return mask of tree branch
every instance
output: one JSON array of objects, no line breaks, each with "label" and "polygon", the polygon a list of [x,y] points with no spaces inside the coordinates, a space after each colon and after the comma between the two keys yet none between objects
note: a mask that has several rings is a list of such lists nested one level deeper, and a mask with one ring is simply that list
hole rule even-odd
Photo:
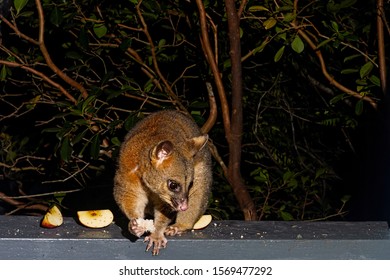
[{"label": "tree branch", "polygon": [[[44,39],[44,15],[42,6],[40,0],[35,0],[38,12],[39,20],[39,38],[40,39],[36,40],[24,34],[13,24],[1,15],[0,14],[0,19],[9,27],[14,31],[16,35],[32,44],[37,45],[40,49],[45,60],[49,68],[63,80],[68,84],[73,87],[79,90],[84,98],[88,97],[88,94],[85,88],[80,84],[74,80],[69,77],[55,65],[50,56],[45,44]],[[28,71],[40,77],[45,81],[59,89],[69,100],[76,104],[77,100],[64,88],[59,84],[55,82],[42,73],[32,68],[22,64],[1,60],[0,64],[6,65],[10,67],[18,67]]]},{"label": "tree branch", "polygon": [[386,58],[385,48],[384,29],[384,14],[385,16],[384,7],[384,1],[382,0],[377,0],[377,28],[378,50],[378,54],[379,70],[382,92],[383,96],[385,96],[387,92],[387,79]]},{"label": "tree branch", "polygon": [[142,2],[142,0],[140,0],[136,6],[136,8],[137,14],[140,20],[143,27],[142,30],[145,35],[147,38],[150,47],[154,69],[156,72],[158,76],[162,81],[166,89],[168,94],[172,99],[174,103],[178,106],[181,111],[187,112],[186,108],[183,105],[180,101],[176,94],[173,92],[172,88],[160,70],[157,61],[157,57],[155,47],[152,39],[150,34],[148,30],[148,27],[146,23],[142,14],[140,6],[141,6]]},{"label": "tree branch", "polygon": [[248,1],[249,0],[242,0],[239,8],[237,14],[238,18],[240,19],[243,12]]},{"label": "tree branch", "polygon": [[2,21],[15,32],[15,34],[23,39],[24,39],[29,42],[33,44],[38,46],[39,44],[39,42],[30,37],[26,35],[21,32],[20,31],[16,26],[9,21],[1,14],[0,13],[0,17],[1,21]]},{"label": "tree branch", "polygon": [[363,96],[357,92],[354,91],[348,88],[341,84],[331,76],[327,70],[326,64],[322,55],[322,51],[318,49],[316,45],[301,27],[298,26],[295,21],[294,21],[290,23],[293,27],[297,29],[298,34],[304,39],[315,53],[320,63],[322,72],[325,77],[330,83],[343,92],[354,97],[358,99],[362,99],[368,102],[375,110],[377,107],[377,103],[371,98],[367,96]]},{"label": "tree branch", "polygon": [[46,82],[51,85],[55,87],[59,90],[71,101],[75,104],[77,103],[77,100],[64,88],[59,84],[55,82],[48,77],[44,74],[32,68],[25,65],[14,62],[0,60],[0,63],[9,67],[20,68],[32,73],[41,78]]},{"label": "tree branch", "polygon": [[221,104],[222,114],[225,132],[226,135],[230,135],[230,124],[229,107],[226,95],[221,76],[216,61],[214,60],[214,56],[210,42],[207,30],[206,12],[202,0],[196,0],[199,12],[200,23],[201,31],[201,38],[203,51],[209,64],[214,77],[214,79],[217,89]]},{"label": "tree branch", "polygon": [[68,84],[73,87],[79,90],[85,100],[88,96],[88,94],[85,88],[79,83],[74,80],[68,76],[56,66],[56,65],[52,60],[46,47],[44,40],[44,23],[45,25],[43,9],[40,0],[35,0],[38,12],[39,20],[39,47],[42,53],[47,64],[52,70],[57,75]]},{"label": "tree branch", "polygon": [[256,209],[254,203],[243,180],[240,169],[241,167],[241,149],[243,129],[243,91],[242,76],[241,53],[241,46],[238,14],[235,7],[235,0],[225,0],[226,11],[228,24],[228,32],[230,47],[231,68],[232,80],[232,96],[231,125],[230,134],[228,138],[229,146],[229,163],[228,167],[229,177],[236,197],[244,214],[245,220],[257,220]]},{"label": "tree branch", "polygon": [[25,209],[26,210],[36,210],[44,212],[46,212],[49,206],[41,203],[34,202],[32,203],[25,203],[17,200],[8,196],[1,192],[0,193],[0,200],[1,200],[13,206],[17,207],[17,208],[9,213],[5,214],[8,215],[9,215],[16,212],[17,211]]}]

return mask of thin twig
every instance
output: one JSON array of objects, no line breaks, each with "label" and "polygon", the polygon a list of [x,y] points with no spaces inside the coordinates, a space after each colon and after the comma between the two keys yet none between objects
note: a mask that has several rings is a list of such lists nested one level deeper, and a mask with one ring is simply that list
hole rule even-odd
[{"label": "thin twig", "polygon": [[242,0],[240,4],[239,8],[237,12],[238,18],[240,19],[243,12],[248,1],[249,0]]},{"label": "thin twig", "polygon": [[55,87],[59,90],[71,101],[76,104],[77,100],[64,88],[59,84],[55,82],[45,75],[45,74],[25,65],[14,62],[0,60],[0,64],[7,65],[5,66],[20,68],[32,73],[41,78],[46,82]]},{"label": "thin twig", "polygon": [[57,183],[63,183],[73,178],[78,174],[84,171],[84,169],[86,169],[90,164],[91,163],[86,163],[85,166],[84,166],[79,170],[74,173],[70,174],[71,175],[67,177],[63,179],[62,179],[47,181],[43,181],[42,184]]},{"label": "thin twig", "polygon": [[2,15],[0,13],[0,18],[2,22],[3,22],[14,31],[16,35],[23,39],[24,39],[29,42],[33,44],[38,46],[39,44],[40,43],[36,40],[26,35],[21,32],[20,31],[16,26],[9,21]]},{"label": "thin twig", "polygon": [[85,188],[81,188],[77,189],[64,191],[59,191],[43,193],[31,195],[12,196],[8,196],[6,197],[12,199],[16,200],[18,199],[33,198],[47,196],[53,195],[64,194],[72,193],[81,191]]},{"label": "thin twig", "polygon": [[144,34],[147,38],[149,44],[152,57],[152,61],[154,68],[154,69],[158,76],[162,81],[166,89],[168,94],[174,103],[176,105],[184,112],[188,112],[184,106],[180,101],[176,94],[173,92],[172,88],[164,76],[161,72],[157,61],[157,57],[154,43],[152,38],[148,30],[148,27],[142,13],[141,8],[142,1],[143,0],[139,1],[136,7],[137,14],[140,20],[143,27],[143,32]]},{"label": "thin twig", "polygon": [[294,21],[290,23],[293,27],[297,29],[298,34],[304,39],[315,53],[320,63],[322,72],[325,77],[330,83],[343,92],[358,99],[361,99],[368,102],[375,110],[377,107],[377,103],[371,98],[367,96],[363,96],[357,92],[354,91],[341,84],[331,76],[327,70],[326,64],[321,52],[317,47],[316,45],[307,34],[304,30],[302,30]]},{"label": "thin twig", "polygon": [[219,70],[216,62],[213,58],[214,56],[209,39],[209,36],[207,30],[207,25],[205,8],[202,0],[196,0],[199,12],[201,32],[202,48],[208,62],[212,71],[220,100],[221,104],[222,114],[224,127],[226,135],[230,135],[230,114],[228,102],[226,97],[226,93],[224,87],[221,77],[221,74]]},{"label": "thin twig", "polygon": [[386,44],[385,42],[384,31],[385,14],[384,9],[384,0],[377,0],[377,32],[378,54],[379,68],[381,87],[383,96],[387,95],[387,77],[386,56],[385,46]]},{"label": "thin twig", "polygon": [[14,198],[10,197],[5,194],[1,192],[0,193],[0,200],[1,200],[13,206],[17,207],[16,209],[6,214],[6,215],[10,215],[15,212],[18,211],[25,209],[32,210],[37,210],[45,212],[48,208],[48,206],[41,203],[34,203],[36,202],[30,203],[26,203],[19,201]]},{"label": "thin twig", "polygon": [[47,49],[44,40],[44,15],[42,5],[40,0],[35,0],[38,12],[39,20],[40,24],[39,25],[39,41],[38,39],[40,49],[48,66],[52,69],[52,71],[68,84],[73,87],[79,90],[85,100],[88,96],[88,94],[85,88],[79,83],[74,80],[68,76],[61,70],[57,67],[57,65],[53,62]]}]

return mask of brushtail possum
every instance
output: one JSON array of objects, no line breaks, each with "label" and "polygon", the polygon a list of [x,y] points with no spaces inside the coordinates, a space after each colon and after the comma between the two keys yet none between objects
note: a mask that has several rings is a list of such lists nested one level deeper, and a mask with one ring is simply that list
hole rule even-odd
[{"label": "brushtail possum", "polygon": [[[146,250],[152,249],[153,255],[157,255],[160,248],[165,248],[167,243],[166,235],[175,235],[190,229],[204,213],[207,207],[212,182],[211,157],[207,146],[208,136],[201,133],[199,128],[193,120],[182,113],[175,111],[162,111],[152,114],[139,122],[127,135],[121,147],[118,162],[118,166],[114,180],[114,197],[119,207],[129,220],[128,229],[130,233],[138,237],[146,233],[151,233],[143,239],[147,243]],[[146,215],[152,215],[153,220],[146,220]]]}]

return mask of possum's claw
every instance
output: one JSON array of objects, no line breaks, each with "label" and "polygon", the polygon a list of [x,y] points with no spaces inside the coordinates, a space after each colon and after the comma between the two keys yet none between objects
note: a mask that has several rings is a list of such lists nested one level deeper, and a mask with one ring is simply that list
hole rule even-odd
[{"label": "possum's claw", "polygon": [[172,224],[174,225],[168,226],[165,230],[165,235],[170,236],[180,235],[182,234],[191,228],[189,225],[176,224]]},{"label": "possum's claw", "polygon": [[164,236],[164,235],[156,235],[152,233],[151,235],[145,237],[144,242],[148,242],[146,249],[146,251],[149,251],[153,246],[152,255],[158,255],[161,248],[166,248],[167,240]]}]

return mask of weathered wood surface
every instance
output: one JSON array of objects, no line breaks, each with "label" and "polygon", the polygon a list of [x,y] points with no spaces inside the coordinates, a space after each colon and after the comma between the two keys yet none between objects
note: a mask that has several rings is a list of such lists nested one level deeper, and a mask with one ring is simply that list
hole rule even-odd
[{"label": "weathered wood surface", "polygon": [[61,227],[53,229],[40,228],[40,218],[23,216],[0,216],[0,259],[134,259],[276,259],[390,259],[390,232],[386,222],[273,222],[213,221],[206,229],[189,232],[177,237],[168,237],[168,244],[166,249],[161,249],[159,256],[152,256],[150,252],[145,252],[145,245],[141,239],[135,240],[129,236],[117,225],[113,224],[103,229],[89,229],[79,225],[73,218],[65,218],[64,223]]}]

